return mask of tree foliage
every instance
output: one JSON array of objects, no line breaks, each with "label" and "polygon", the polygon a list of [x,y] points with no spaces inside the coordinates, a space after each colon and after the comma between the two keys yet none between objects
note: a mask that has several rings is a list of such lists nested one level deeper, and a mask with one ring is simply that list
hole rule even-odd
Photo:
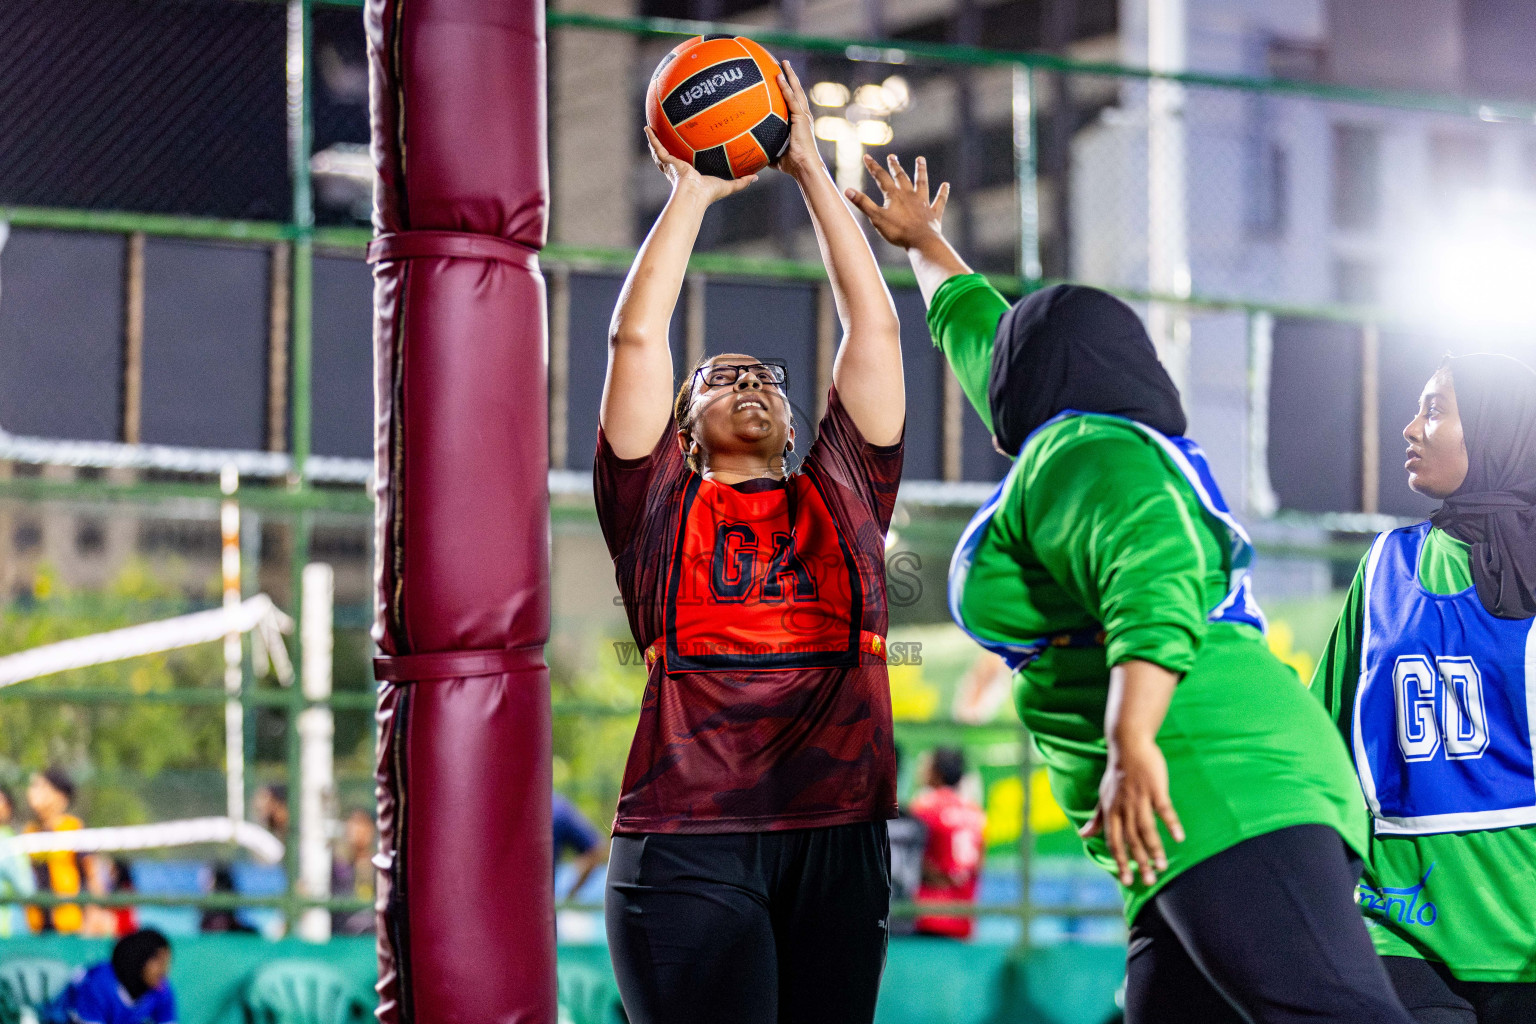
[{"label": "tree foliage", "polygon": [[[144,702],[70,702],[37,698],[53,690],[97,689],[138,694],[222,687],[223,658],[218,643],[61,673],[0,690],[0,779],[24,786],[28,773],[53,763],[70,770],[81,788],[77,808],[92,825],[139,823],[165,815],[153,813],[144,783],[164,773],[182,771],[207,773],[221,799],[224,734],[222,705],[195,706]],[[191,612],[183,593],[158,581],[144,562],[133,562],[105,588],[88,592],[68,590],[47,567],[40,570],[27,597],[0,608],[0,654],[7,654],[63,640]]]}]

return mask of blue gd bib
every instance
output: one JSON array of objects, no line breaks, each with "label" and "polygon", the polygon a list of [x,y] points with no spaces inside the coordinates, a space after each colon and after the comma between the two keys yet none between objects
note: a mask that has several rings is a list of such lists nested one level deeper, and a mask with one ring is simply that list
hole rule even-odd
[{"label": "blue gd bib", "polygon": [[[1229,540],[1230,586],[1222,602],[1207,615],[1210,622],[1240,622],[1266,632],[1266,622],[1252,594],[1251,575],[1254,553],[1251,541],[1226,504],[1201,447],[1186,436],[1169,437],[1141,423],[1120,417],[1106,416],[1130,424],[1155,442],[1193,489],[1203,508],[1222,524]],[[948,577],[948,600],[951,616],[961,630],[986,649],[1000,655],[1014,672],[1035,661],[1049,647],[1102,646],[1102,632],[1090,631],[1009,642],[986,639],[969,630],[961,610],[965,582],[986,529],[1000,505],[1009,483],[1023,462],[1016,457],[1012,469],[968,523],[953,554]],[[1030,433],[1021,446],[1019,455],[1038,432],[1069,417],[1089,415],[1075,410],[1065,410]]]},{"label": "blue gd bib", "polygon": [[1452,596],[1425,591],[1418,578],[1419,559],[1429,522],[1379,535],[1366,563],[1361,668],[1353,715],[1353,744],[1356,767],[1378,834],[1423,834],[1494,829],[1536,823],[1536,735],[1536,620],[1502,620],[1485,611],[1473,587]]}]

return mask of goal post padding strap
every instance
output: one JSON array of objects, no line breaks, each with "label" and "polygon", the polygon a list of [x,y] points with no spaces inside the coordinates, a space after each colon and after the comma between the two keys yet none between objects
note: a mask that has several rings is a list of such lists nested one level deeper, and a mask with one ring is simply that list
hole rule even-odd
[{"label": "goal post padding strap", "polygon": [[379,179],[375,194],[375,461],[379,676],[380,930],[379,1018],[385,1024],[553,1024],[556,1016],[552,874],[550,696],[542,649],[549,632],[547,367],[544,291],[535,256],[546,236],[544,9],[538,0],[368,0],[364,11],[371,69],[373,147]]}]

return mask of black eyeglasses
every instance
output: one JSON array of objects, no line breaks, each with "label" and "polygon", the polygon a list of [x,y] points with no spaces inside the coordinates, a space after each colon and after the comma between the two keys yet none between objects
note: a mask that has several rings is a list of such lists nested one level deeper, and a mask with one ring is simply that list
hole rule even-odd
[{"label": "black eyeglasses", "polygon": [[782,390],[787,386],[787,366],[780,362],[772,361],[752,364],[716,364],[696,370],[696,375],[703,375],[705,384],[710,387],[721,387],[735,385],[743,372],[753,375],[763,384],[770,385]]}]

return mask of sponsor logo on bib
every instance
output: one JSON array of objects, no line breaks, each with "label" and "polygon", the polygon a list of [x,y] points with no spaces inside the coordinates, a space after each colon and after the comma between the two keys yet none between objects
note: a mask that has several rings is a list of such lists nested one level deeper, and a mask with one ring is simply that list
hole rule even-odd
[{"label": "sponsor logo on bib", "polygon": [[1358,901],[1364,910],[1403,925],[1433,926],[1438,918],[1438,907],[1426,898],[1424,892],[1428,878],[1434,868],[1433,862],[1415,886],[1403,888],[1383,887],[1376,889],[1364,882],[1359,883]]}]

